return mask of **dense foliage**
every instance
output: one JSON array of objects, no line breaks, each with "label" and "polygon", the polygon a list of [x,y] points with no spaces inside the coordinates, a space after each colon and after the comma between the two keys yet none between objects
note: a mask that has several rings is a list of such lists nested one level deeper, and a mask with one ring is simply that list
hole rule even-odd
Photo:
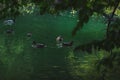
[{"label": "dense foliage", "polygon": [[[14,18],[20,14],[21,14],[21,10],[22,12],[27,11],[29,13],[31,13],[30,10],[33,10],[35,5],[39,10],[41,15],[42,14],[48,13],[52,14],[56,14],[60,12],[61,11],[68,10],[72,10],[74,14],[75,11],[79,12],[78,13],[79,20],[78,22],[72,33],[74,36],[76,33],[78,29],[79,31],[79,27],[80,29],[84,24],[84,23],[88,22],[90,16],[91,16],[95,13],[104,15],[102,14],[106,13],[106,9],[108,10],[110,8],[109,12],[110,11],[112,10],[110,9],[118,8],[119,3],[120,1],[118,0],[0,0],[0,7],[1,5],[0,12],[0,18],[4,18],[9,16],[10,17],[14,17]],[[112,17],[114,14],[110,17],[112,18]],[[118,14],[120,14],[119,12]],[[116,9],[115,10],[116,12]]]}]

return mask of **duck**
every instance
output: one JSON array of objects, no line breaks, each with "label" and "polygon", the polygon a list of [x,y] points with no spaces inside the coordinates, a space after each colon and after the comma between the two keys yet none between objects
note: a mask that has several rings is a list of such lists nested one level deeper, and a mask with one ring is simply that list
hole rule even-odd
[{"label": "duck", "polygon": [[4,32],[6,32],[6,34],[14,34],[14,30],[12,29],[8,29]]},{"label": "duck", "polygon": [[9,19],[4,21],[4,25],[6,25],[10,26],[14,24],[15,22],[15,20],[13,19]]},{"label": "duck", "polygon": [[71,42],[64,42],[62,43],[63,47],[68,47],[73,46],[73,41],[69,41]]},{"label": "duck", "polygon": [[46,45],[41,43],[38,43],[35,41],[32,42],[32,47],[35,48],[41,48],[48,47]]},{"label": "duck", "polygon": [[56,41],[57,43],[61,43],[63,40],[62,36],[60,34],[58,37],[57,35]]}]

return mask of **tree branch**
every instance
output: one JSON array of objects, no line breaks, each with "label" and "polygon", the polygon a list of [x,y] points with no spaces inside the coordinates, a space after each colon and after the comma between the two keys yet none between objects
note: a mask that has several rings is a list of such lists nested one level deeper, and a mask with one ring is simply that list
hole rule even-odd
[{"label": "tree branch", "polygon": [[116,0],[116,2],[114,3],[116,3],[111,16],[109,18],[110,20],[108,20],[107,29],[107,39],[109,35],[109,30],[111,22],[111,18],[112,19],[118,6],[119,6],[120,0]]}]

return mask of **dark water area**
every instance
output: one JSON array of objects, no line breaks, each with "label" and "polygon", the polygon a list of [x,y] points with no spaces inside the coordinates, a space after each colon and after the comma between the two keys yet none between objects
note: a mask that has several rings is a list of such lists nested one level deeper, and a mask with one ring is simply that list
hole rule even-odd
[{"label": "dark water area", "polygon": [[[79,31],[75,37],[72,37],[71,33],[77,22],[77,18],[76,17],[66,16],[57,16],[47,15],[48,14],[40,16],[41,15],[30,15],[20,16],[18,17],[14,26],[11,26],[12,28],[13,27],[15,31],[15,35],[6,35],[4,32],[5,30],[10,28],[11,27],[10,26],[4,26],[2,20],[0,23],[0,80],[74,80],[70,74],[68,69],[67,67],[68,65],[66,57],[70,54],[68,53],[71,52],[73,48],[65,47],[61,48],[57,48],[55,39],[58,35],[62,35],[64,39],[64,41],[69,41],[73,40],[75,43],[74,42],[74,47],[80,44],[84,44],[94,40],[100,40],[104,39],[105,31],[105,24],[103,24],[103,20],[99,18],[91,18],[87,25],[86,23],[81,31]],[[38,42],[46,44],[48,47],[40,49],[35,49],[31,47],[31,44],[33,40],[34,40]],[[27,40],[26,35],[27,31],[32,33],[32,38],[29,40]]]}]

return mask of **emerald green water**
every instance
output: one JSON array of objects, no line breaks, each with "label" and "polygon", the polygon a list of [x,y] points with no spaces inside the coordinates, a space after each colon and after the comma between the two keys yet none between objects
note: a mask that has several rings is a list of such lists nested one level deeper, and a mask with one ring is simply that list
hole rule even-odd
[{"label": "emerald green water", "polygon": [[[72,37],[71,33],[73,29],[77,22],[77,18],[70,17],[66,16],[59,16],[45,15],[41,16],[37,15],[26,15],[24,16],[19,16],[16,21],[16,23],[14,27],[15,31],[15,34],[13,35],[7,35],[3,32],[7,29],[9,29],[9,26],[5,26],[2,24],[2,20],[0,23],[0,75],[1,73],[0,78],[2,80],[73,80],[69,73],[67,69],[67,62],[66,58],[69,54],[69,52],[73,49],[71,48],[65,48],[67,47],[61,48],[57,48],[56,45],[55,39],[58,35],[62,35],[64,39],[64,41],[67,41],[74,40],[74,46],[87,43],[94,40],[101,40],[104,38],[105,34],[105,26],[100,18],[91,18],[87,25],[85,24],[83,29],[79,31],[75,37]],[[38,42],[47,44],[48,47],[47,48],[39,49],[35,49],[31,47],[31,44],[32,40],[36,40]],[[27,40],[26,35],[27,32],[32,32],[32,38],[29,40]]]}]

